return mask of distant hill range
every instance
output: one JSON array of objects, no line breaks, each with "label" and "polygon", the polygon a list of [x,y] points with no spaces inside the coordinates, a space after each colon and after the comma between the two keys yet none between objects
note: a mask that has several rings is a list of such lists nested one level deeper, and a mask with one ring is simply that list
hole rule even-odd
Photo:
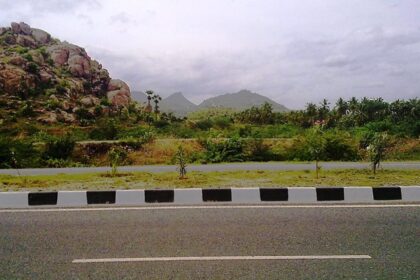
[{"label": "distant hill range", "polygon": [[230,93],[214,97],[208,99],[203,101],[199,106],[199,108],[212,108],[216,107],[225,108],[231,108],[235,110],[242,110],[247,109],[253,106],[258,106],[262,105],[267,102],[273,106],[273,111],[280,112],[289,111],[286,107],[266,97],[248,90],[242,90],[236,93]]},{"label": "distant hill range", "polygon": [[[253,106],[260,106],[267,102],[273,106],[273,111],[278,112],[285,112],[290,110],[283,105],[279,104],[272,100],[266,97],[248,90],[242,90],[236,93],[230,93],[221,95],[204,100],[199,106],[190,101],[180,92],[175,93],[163,99],[160,106],[162,112],[173,113],[177,116],[185,116],[192,112],[204,109],[215,108],[229,108],[238,111],[250,108]],[[147,97],[143,92],[133,91],[131,95],[133,99],[143,104],[147,102]]]}]

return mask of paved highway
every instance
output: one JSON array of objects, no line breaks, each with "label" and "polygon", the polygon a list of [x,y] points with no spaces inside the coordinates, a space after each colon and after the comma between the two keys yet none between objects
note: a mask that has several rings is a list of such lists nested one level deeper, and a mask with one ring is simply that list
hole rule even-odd
[{"label": "paved highway", "polygon": [[[200,171],[204,172],[217,171],[257,170],[275,171],[288,170],[311,170],[315,167],[313,163],[299,163],[277,162],[270,162],[266,163],[232,163],[220,164],[198,165],[188,165],[188,171]],[[110,171],[110,167],[84,167],[80,168],[57,168],[23,169],[19,170],[20,174],[25,175],[51,175],[64,173],[68,174],[97,173]],[[176,170],[176,165],[148,165],[146,166],[130,166],[120,167],[119,170],[123,172],[172,172]],[[370,168],[370,164],[366,162],[326,162],[321,163],[322,169],[365,169]],[[391,169],[413,169],[420,170],[420,162],[386,162],[381,164],[381,167]],[[17,175],[17,171],[13,169],[0,169],[0,174]]]},{"label": "paved highway", "polygon": [[63,209],[0,210],[0,279],[420,279],[420,204],[412,205],[348,206],[344,205],[290,206],[283,205],[253,206],[150,207],[142,208],[107,208]]}]

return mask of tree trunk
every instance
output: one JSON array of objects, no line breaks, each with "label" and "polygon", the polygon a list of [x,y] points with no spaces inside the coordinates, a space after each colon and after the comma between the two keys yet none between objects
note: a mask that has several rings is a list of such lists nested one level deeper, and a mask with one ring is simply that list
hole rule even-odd
[{"label": "tree trunk", "polygon": [[319,179],[319,162],[320,161],[316,160],[316,179]]}]

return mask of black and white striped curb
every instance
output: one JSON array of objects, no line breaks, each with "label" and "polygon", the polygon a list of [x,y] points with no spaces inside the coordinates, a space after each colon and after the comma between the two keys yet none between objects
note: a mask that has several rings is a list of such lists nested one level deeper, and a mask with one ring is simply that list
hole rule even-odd
[{"label": "black and white striped curb", "polygon": [[37,206],[80,207],[91,205],[110,204],[124,206],[134,206],[155,203],[192,204],[204,204],[214,202],[251,203],[277,202],[292,203],[320,203],[325,202],[348,203],[365,203],[387,201],[420,202],[420,186],[409,186],[405,187],[338,187],[326,188],[304,187],[276,188],[237,188],[215,189],[135,190],[97,191],[69,191],[47,192],[0,192],[0,208],[25,208]]}]

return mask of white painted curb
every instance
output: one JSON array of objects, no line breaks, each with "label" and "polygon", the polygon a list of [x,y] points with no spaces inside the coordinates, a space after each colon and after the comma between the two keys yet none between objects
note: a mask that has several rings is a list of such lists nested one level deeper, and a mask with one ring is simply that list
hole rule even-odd
[{"label": "white painted curb", "polygon": [[87,200],[86,191],[62,191],[58,192],[57,202],[57,206],[71,207],[76,206],[83,206],[87,205]]},{"label": "white painted curb", "polygon": [[144,190],[117,190],[116,193],[116,199],[115,204],[122,205],[136,205],[145,204],[145,194]]},{"label": "white painted curb", "polygon": [[256,203],[261,201],[260,196],[260,192],[259,188],[233,188],[231,189],[232,193],[232,202],[237,203]]},{"label": "white painted curb", "polygon": [[317,202],[316,188],[312,187],[290,187],[289,189],[288,187],[289,202],[302,203]]},{"label": "white painted curb", "polygon": [[407,186],[405,187],[401,187],[402,196],[402,200],[405,201],[420,201],[420,186]]},{"label": "white painted curb", "polygon": [[174,192],[174,201],[175,203],[184,204],[193,204],[202,203],[202,189],[175,189]]},{"label": "white painted curb", "polygon": [[349,203],[360,202],[372,202],[374,201],[373,197],[372,188],[370,187],[345,187],[344,190],[344,194],[345,200],[343,201]]},{"label": "white painted curb", "polygon": [[5,193],[0,193],[0,208],[25,208],[29,206],[28,203],[28,196],[29,192],[3,192]]}]

